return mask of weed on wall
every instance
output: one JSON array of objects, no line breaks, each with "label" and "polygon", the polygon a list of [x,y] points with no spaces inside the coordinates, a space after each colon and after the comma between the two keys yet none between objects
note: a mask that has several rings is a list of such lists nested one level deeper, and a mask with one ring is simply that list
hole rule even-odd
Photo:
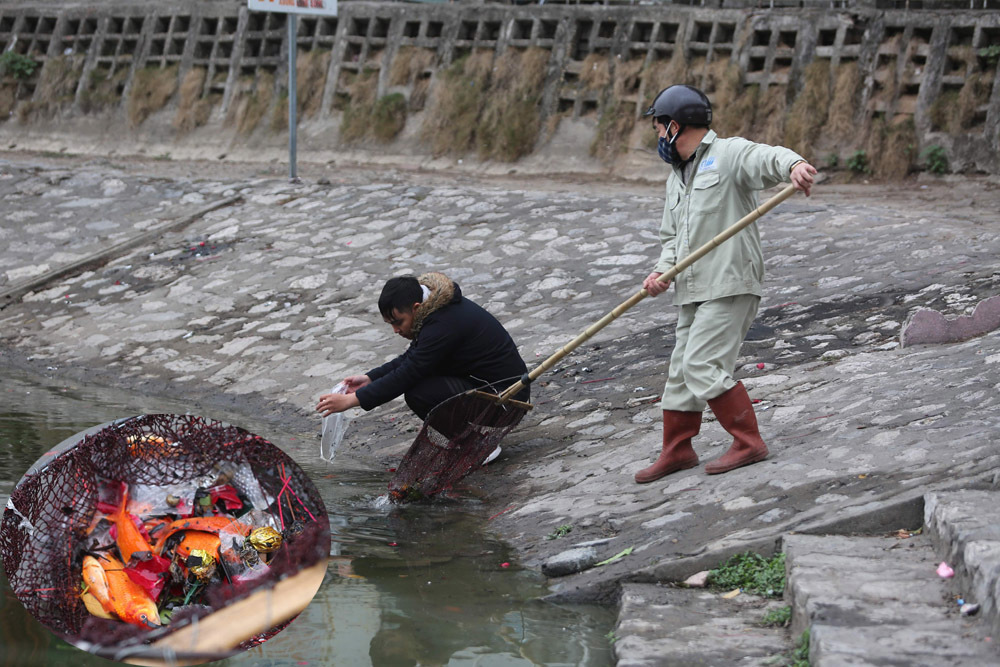
[{"label": "weed on wall", "polygon": [[147,67],[136,72],[128,102],[127,115],[130,126],[134,128],[139,126],[151,114],[163,108],[176,91],[178,87],[178,74],[179,66],[175,64],[165,68]]},{"label": "weed on wall", "polygon": [[33,99],[22,104],[17,111],[21,122],[26,122],[33,118],[54,116],[61,109],[71,106],[74,100],[76,89],[80,79],[85,59],[82,55],[60,56],[47,60],[41,70],[37,87]]},{"label": "weed on wall", "polygon": [[314,118],[320,110],[324,94],[326,78],[332,55],[331,51],[326,49],[317,49],[308,52],[298,51],[296,59],[296,97],[298,118]]},{"label": "weed on wall", "polygon": [[534,147],[541,125],[539,109],[550,51],[537,48],[524,50],[509,49],[497,61],[493,69],[486,103],[483,110],[482,123],[476,133],[477,151],[481,159],[494,159],[510,162],[530,153]]},{"label": "weed on wall", "polygon": [[819,59],[812,62],[804,71],[804,87],[792,104],[785,127],[785,138],[784,145],[797,152],[810,162],[814,162],[816,156],[813,147],[826,122],[831,93],[830,86],[830,61],[826,59]]},{"label": "weed on wall", "polygon": [[751,131],[753,141],[774,145],[780,145],[783,141],[784,137],[786,113],[786,86],[772,85],[765,90],[761,90],[758,95],[758,102],[755,106],[754,122]]},{"label": "weed on wall", "polygon": [[389,86],[407,86],[414,82],[414,78],[424,73],[435,64],[436,54],[434,50],[422,47],[412,46],[402,46],[398,50],[390,68],[389,79]]},{"label": "weed on wall", "polygon": [[227,119],[227,125],[235,126],[237,135],[245,136],[252,133],[271,106],[274,95],[274,89],[275,79],[273,73],[266,71],[260,71],[256,78],[248,76],[240,78],[231,102]]},{"label": "weed on wall", "polygon": [[366,68],[359,73],[345,72],[341,74],[347,83],[348,97],[342,113],[339,137],[342,144],[349,144],[359,141],[368,134],[372,122],[371,118],[376,96],[378,71]]},{"label": "weed on wall", "polygon": [[886,122],[884,117],[880,116],[872,119],[864,150],[870,162],[870,172],[873,177],[886,180],[902,180],[910,172],[917,158],[917,140],[915,128],[912,118],[906,118],[891,124]]},{"label": "weed on wall", "polygon": [[480,49],[452,63],[441,75],[431,94],[431,105],[421,129],[422,136],[436,157],[447,154],[459,155],[467,152],[473,147],[476,129],[489,87],[489,78],[492,68],[493,50]]},{"label": "weed on wall", "polygon": [[857,101],[862,82],[859,67],[856,61],[840,64],[837,69],[827,123],[826,132],[833,141],[845,141],[850,139],[856,132],[854,128],[857,108]]},{"label": "weed on wall", "polygon": [[98,66],[90,71],[87,84],[81,92],[79,101],[81,112],[86,113],[98,113],[121,103],[122,93],[128,78],[129,68],[122,68],[112,73],[110,69]]},{"label": "weed on wall", "polygon": [[202,97],[202,93],[207,76],[207,70],[202,67],[193,67],[186,73],[180,87],[178,109],[173,121],[173,126],[178,132],[183,134],[203,125],[207,122],[213,109],[221,99],[221,95],[215,94]]}]

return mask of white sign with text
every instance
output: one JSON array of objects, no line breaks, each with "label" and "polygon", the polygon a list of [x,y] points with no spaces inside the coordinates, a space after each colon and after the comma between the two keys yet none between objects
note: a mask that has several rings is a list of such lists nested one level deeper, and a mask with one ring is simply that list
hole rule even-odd
[{"label": "white sign with text", "polygon": [[252,11],[262,11],[337,16],[337,0],[248,0],[248,8]]}]

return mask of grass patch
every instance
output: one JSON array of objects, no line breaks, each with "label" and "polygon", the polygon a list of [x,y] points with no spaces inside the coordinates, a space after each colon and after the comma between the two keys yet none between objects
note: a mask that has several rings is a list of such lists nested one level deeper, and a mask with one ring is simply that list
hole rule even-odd
[{"label": "grass patch", "polygon": [[19,107],[19,116],[23,123],[32,117],[51,116],[63,108],[73,103],[77,87],[79,83],[84,63],[84,55],[60,56],[47,60],[41,70],[37,87],[32,100]]},{"label": "grass patch", "polygon": [[112,74],[110,68],[96,67],[91,70],[87,84],[80,97],[80,108],[85,113],[92,113],[102,111],[109,107],[119,104],[122,98],[122,92],[129,73],[128,67],[119,69]]},{"label": "grass patch", "polygon": [[806,629],[798,639],[796,647],[791,653],[789,657],[789,667],[810,667],[809,657],[810,635],[810,630]]},{"label": "grass patch", "polygon": [[928,146],[920,153],[920,157],[924,159],[926,166],[926,170],[936,175],[944,175],[950,171],[947,154],[944,148],[936,143]]},{"label": "grass patch", "polygon": [[613,80],[613,95],[617,98],[621,98],[625,96],[629,96],[637,92],[639,88],[644,65],[644,59],[638,58],[630,60],[622,61],[617,64],[615,68]]},{"label": "grass patch", "polygon": [[17,102],[16,96],[17,88],[17,84],[0,81],[0,122],[6,121],[9,117]]},{"label": "grass patch", "polygon": [[306,52],[299,51],[296,60],[296,97],[298,118],[313,118],[321,108],[327,74],[331,58],[330,50],[318,49]]},{"label": "grass patch", "polygon": [[[904,179],[913,166],[917,156],[917,140],[915,127],[911,117],[890,125],[882,117],[873,120],[867,135],[864,149],[855,153],[848,161],[848,168],[857,173],[868,173],[878,178],[893,181],[898,181]],[[864,153],[864,164],[861,164],[861,153]]]},{"label": "grass patch", "polygon": [[260,71],[255,79],[251,76],[242,77],[237,82],[227,119],[227,125],[235,126],[237,134],[243,136],[248,135],[254,131],[270,107],[274,96],[274,75],[266,71]]},{"label": "grass patch", "polygon": [[869,175],[873,172],[870,167],[867,152],[863,149],[858,149],[849,156],[846,162],[846,167],[854,174],[865,175]]},{"label": "grass patch", "polygon": [[5,51],[0,57],[0,77],[5,77],[9,76],[18,80],[25,80],[30,78],[35,72],[40,65],[29,56],[17,53],[13,51]]},{"label": "grass patch", "polygon": [[986,77],[981,73],[977,72],[968,76],[965,81],[957,96],[956,105],[952,112],[948,129],[950,133],[955,134],[961,133],[973,127],[975,115],[978,107],[988,102],[990,91],[990,85]]},{"label": "grass patch", "polygon": [[424,109],[426,104],[430,88],[431,80],[431,76],[421,76],[415,82],[411,88],[408,102],[409,110],[416,112]]},{"label": "grass patch", "polygon": [[765,627],[787,627],[791,624],[792,610],[791,606],[785,606],[780,608],[771,610],[761,619],[760,624]]},{"label": "grass patch", "polygon": [[276,100],[269,125],[269,130],[273,133],[280,133],[289,130],[289,95],[287,90],[282,90]]},{"label": "grass patch", "polygon": [[773,145],[779,145],[783,142],[785,121],[786,101],[786,89],[782,86],[770,86],[764,91],[758,92],[752,131],[755,141]]},{"label": "grass patch", "polygon": [[716,60],[707,67],[706,82],[706,92],[712,94],[714,99],[713,108],[713,127],[720,136],[739,136],[739,132],[742,128],[742,118],[747,110],[739,103],[745,92],[742,85],[740,71],[738,65],[727,60]]},{"label": "grass patch", "polygon": [[581,65],[579,77],[579,81],[583,90],[595,92],[604,90],[611,82],[610,66],[607,54],[591,53],[585,59]]},{"label": "grass patch", "polygon": [[153,113],[163,108],[176,91],[178,87],[178,72],[179,66],[175,64],[166,68],[148,67],[140,70],[135,74],[128,102],[127,114],[130,125],[134,128],[140,125]]},{"label": "grass patch", "polygon": [[181,133],[186,133],[207,123],[213,109],[221,99],[221,95],[215,94],[203,97],[202,93],[207,75],[207,69],[200,67],[193,67],[185,75],[180,87],[178,109],[173,121],[173,126]]},{"label": "grass patch", "polygon": [[476,126],[488,87],[488,74],[482,74],[476,62],[485,58],[492,65],[492,52],[481,50],[454,62],[442,73],[432,95],[431,106],[421,130],[423,138],[429,145],[434,155],[463,154],[472,147]]},{"label": "grass patch", "polygon": [[557,539],[565,536],[571,532],[573,527],[571,524],[563,524],[558,527],[551,533],[546,536],[546,539]]},{"label": "grass patch", "polygon": [[710,571],[707,580],[708,585],[717,588],[729,590],[738,588],[747,593],[770,597],[779,597],[783,594],[785,586],[785,554],[781,553],[769,559],[752,552],[745,552],[731,557],[718,568]]},{"label": "grass patch", "polygon": [[405,125],[407,112],[407,101],[404,95],[400,93],[392,93],[381,98],[374,103],[371,114],[371,134],[378,141],[385,143],[391,142],[401,131]]},{"label": "grass patch", "polygon": [[[590,155],[605,161],[611,161],[620,154],[625,147],[628,138],[637,121],[631,103],[624,103],[615,98],[604,105],[602,113],[598,122],[596,133],[589,150]],[[650,128],[649,133],[655,137],[655,133]]]},{"label": "grass patch", "polygon": [[475,139],[480,159],[496,159],[504,161],[514,161],[531,152],[539,135],[541,124],[538,108],[541,98],[550,52],[539,48],[523,50],[508,49],[497,61],[490,78],[489,90],[481,119],[477,124]]},{"label": "grass patch", "polygon": [[958,105],[958,99],[959,93],[955,91],[949,91],[939,95],[931,105],[928,111],[928,116],[930,120],[932,130],[937,131],[949,131],[951,127],[954,115],[954,111]]},{"label": "grass patch", "polygon": [[405,86],[410,84],[415,76],[423,73],[434,64],[436,54],[434,50],[426,48],[413,46],[401,46],[397,52],[392,63],[389,74],[389,86]]},{"label": "grass patch", "polygon": [[862,82],[857,62],[854,61],[840,65],[837,69],[827,122],[829,135],[836,140],[848,139],[853,132],[858,93]]},{"label": "grass patch", "polygon": [[690,72],[688,61],[683,49],[677,48],[669,59],[653,61],[647,68],[643,78],[647,85],[646,89],[650,96],[650,105],[657,93],[669,85],[677,83],[688,83]]},{"label": "grass patch", "polygon": [[475,147],[480,158],[513,161],[533,150],[541,128],[538,106],[541,96],[550,54],[546,49],[531,48],[526,50],[510,49],[494,63],[493,50],[480,49],[455,62],[441,73],[432,93],[431,105],[420,134],[435,155],[462,154]]},{"label": "grass patch", "polygon": [[804,73],[804,86],[790,109],[785,127],[785,145],[811,161],[815,158],[813,146],[825,123],[830,102],[830,61],[823,59],[814,61],[808,65]]},{"label": "grass patch", "polygon": [[375,101],[378,71],[365,68],[360,74],[349,73],[348,98],[342,114],[339,135],[341,143],[348,144],[353,143],[365,137],[369,132],[372,122],[372,111]]},{"label": "grass patch", "polygon": [[616,64],[612,86],[612,96],[602,107],[596,133],[589,150],[590,154],[604,161],[611,161],[626,149],[628,140],[635,128],[637,120],[634,104],[622,101],[626,97],[631,95],[639,89],[643,72],[644,63],[642,59],[634,59]]}]

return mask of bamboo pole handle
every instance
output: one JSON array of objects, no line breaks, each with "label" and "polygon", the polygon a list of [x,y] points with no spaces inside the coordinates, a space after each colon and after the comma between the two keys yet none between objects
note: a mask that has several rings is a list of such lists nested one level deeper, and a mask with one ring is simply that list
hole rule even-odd
[{"label": "bamboo pole handle", "polygon": [[[789,184],[784,189],[709,241],[682,259],[658,278],[658,282],[667,282],[672,280],[680,273],[708,253],[790,197],[795,191],[794,185]],[[635,305],[648,296],[648,291],[644,288],[619,305],[540,364],[528,374],[529,383],[535,379]],[[525,388],[527,384],[521,379],[500,394],[501,401],[507,400]]]},{"label": "bamboo pole handle", "polygon": [[[323,560],[277,583],[272,587],[260,589],[247,597],[221,609],[193,624],[173,632],[150,646],[161,653],[156,658],[150,655],[130,657],[124,656],[118,659],[131,664],[159,667],[200,664],[206,661],[204,657],[184,658],[185,653],[195,656],[215,656],[210,659],[219,659],[231,653],[238,644],[254,635],[265,631],[299,614],[313,599],[324,579],[328,561]],[[178,657],[167,659],[175,653]]]}]

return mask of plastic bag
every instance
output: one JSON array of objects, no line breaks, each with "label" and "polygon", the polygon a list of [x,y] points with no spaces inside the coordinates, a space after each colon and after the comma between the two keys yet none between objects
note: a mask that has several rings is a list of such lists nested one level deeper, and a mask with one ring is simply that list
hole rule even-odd
[{"label": "plastic bag", "polygon": [[[320,452],[320,457],[327,461],[333,461],[336,450],[342,439],[349,423],[350,419],[344,412],[329,415],[323,419]],[[330,393],[348,394],[346,383],[342,382],[333,387]]]}]

